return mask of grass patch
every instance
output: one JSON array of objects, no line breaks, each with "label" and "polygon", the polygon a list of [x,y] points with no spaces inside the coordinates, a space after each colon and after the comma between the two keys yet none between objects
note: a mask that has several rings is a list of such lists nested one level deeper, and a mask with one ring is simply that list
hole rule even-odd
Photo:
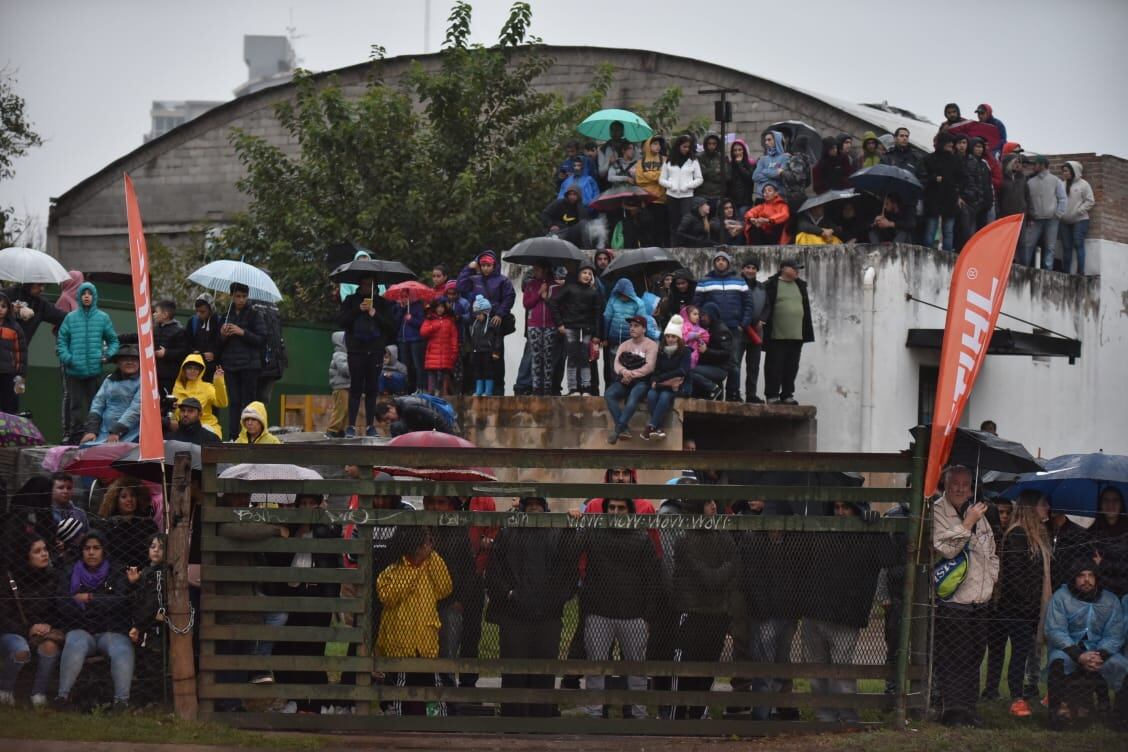
[{"label": "grass patch", "polygon": [[217,723],[183,721],[171,715],[153,712],[115,716],[98,713],[88,714],[58,713],[20,708],[0,708],[0,736],[11,739],[45,739],[71,741],[116,741],[140,744],[181,743],[266,749],[319,750],[328,743],[326,738],[314,735],[272,734],[231,728]]}]

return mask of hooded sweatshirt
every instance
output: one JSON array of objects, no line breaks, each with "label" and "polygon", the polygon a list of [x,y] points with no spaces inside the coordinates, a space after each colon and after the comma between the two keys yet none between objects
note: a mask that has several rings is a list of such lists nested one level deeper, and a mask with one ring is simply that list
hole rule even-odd
[{"label": "hooded sweatshirt", "polygon": [[[56,347],[59,362],[64,366],[67,376],[80,379],[92,378],[101,375],[103,359],[110,360],[117,353],[119,346],[118,338],[109,316],[98,308],[98,295],[96,287],[87,281],[78,287],[79,308],[66,315],[60,327]],[[87,291],[93,293],[90,307],[81,306],[81,297]]]},{"label": "hooded sweatshirt", "polygon": [[[706,148],[697,156],[703,181],[695,190],[694,195],[710,199],[718,199],[724,194],[728,180],[728,168],[719,135],[709,131],[702,142]],[[716,141],[716,148],[709,152],[708,145],[710,141]]]},{"label": "hooded sweatshirt", "polygon": [[[655,197],[653,203],[658,204],[665,204],[666,189],[660,182],[662,171],[666,158],[661,152],[665,151],[664,147],[665,141],[659,136],[653,136],[643,143],[641,155],[636,165],[635,177],[637,185],[645,190]],[[650,152],[651,144],[656,141],[663,146],[657,157]]]},{"label": "hooded sweatshirt", "polygon": [[347,351],[345,345],[345,334],[342,330],[332,334],[331,339],[334,348],[329,367],[329,385],[331,390],[348,389],[351,381],[348,365]]},{"label": "hooded sweatshirt", "polygon": [[386,376],[397,374],[406,378],[408,374],[408,370],[406,365],[398,360],[398,346],[394,345],[388,345],[385,349],[387,358],[382,367],[382,373]]},{"label": "hooded sweatshirt", "polygon": [[1060,219],[1064,216],[1067,206],[1064,182],[1051,173],[1048,168],[1026,179],[1029,194],[1028,213],[1028,219],[1041,220],[1056,218]]},{"label": "hooded sweatshirt", "polygon": [[[241,431],[235,442],[244,444],[253,443],[257,445],[282,444],[281,440],[267,430],[269,425],[266,407],[262,402],[254,401],[247,405],[241,415]],[[249,437],[246,427],[242,425],[242,420],[248,418],[256,418],[262,426],[262,432],[256,440],[252,442]]]},{"label": "hooded sweatshirt", "polygon": [[[478,294],[490,302],[492,315],[504,317],[510,313],[517,297],[510,279],[500,273],[500,259],[493,271],[488,277],[483,275],[480,269],[473,269],[468,265],[460,271],[457,282],[459,294],[468,301],[472,302]],[[480,260],[482,253],[475,260]]]},{"label": "hooded sweatshirt", "polygon": [[1001,145],[1007,141],[1007,129],[1003,122],[993,115],[993,109],[991,105],[983,103],[977,109],[983,108],[987,116],[982,122],[995,126],[999,133]]},{"label": "hooded sweatshirt", "polygon": [[588,261],[580,264],[576,279],[570,279],[558,293],[549,298],[548,302],[554,321],[568,329],[579,330],[601,339],[602,333],[604,299],[597,284],[585,285],[578,280],[578,272],[588,268],[594,273],[594,267]]},{"label": "hooded sweatshirt", "polygon": [[1067,187],[1066,206],[1065,212],[1061,218],[1062,222],[1068,224],[1074,224],[1080,221],[1089,219],[1088,211],[1095,205],[1095,198],[1090,184],[1082,178],[1083,168],[1080,162],[1072,160],[1066,162],[1074,172],[1074,178]]},{"label": "hooded sweatshirt", "polygon": [[1078,667],[1077,660],[1083,652],[1094,651],[1099,652],[1106,662],[1099,672],[1112,687],[1119,687],[1128,669],[1128,663],[1119,653],[1123,642],[1124,616],[1121,604],[1114,594],[1102,587],[1102,581],[1098,572],[1095,591],[1086,595],[1075,589],[1074,582],[1075,576],[1085,569],[1094,571],[1098,568],[1090,562],[1075,564],[1071,569],[1069,581],[1058,588],[1051,598],[1047,611],[1044,631],[1049,651],[1047,666],[1058,660],[1063,661],[1065,673],[1071,675]]},{"label": "hooded sweatshirt", "polygon": [[1027,212],[1029,198],[1027,184],[1027,178],[1022,169],[1010,170],[1011,163],[1018,159],[1020,155],[1012,153],[1003,157],[1003,172],[1004,176],[998,194],[998,214],[999,218]]},{"label": "hooded sweatshirt", "polygon": [[635,315],[646,316],[648,320],[648,336],[651,331],[657,332],[657,323],[651,324],[652,320],[648,313],[644,302],[638,297],[630,280],[625,278],[621,278],[616,281],[603,310],[604,332],[607,340],[612,344],[617,344],[630,338],[627,319]]},{"label": "hooded sweatshirt", "polygon": [[221,438],[223,436],[220,424],[214,413],[214,408],[223,408],[229,405],[224,376],[217,374],[210,383],[203,380],[203,370],[196,380],[188,380],[183,369],[190,363],[194,363],[203,368],[205,364],[203,357],[197,353],[191,353],[184,358],[173,386],[173,394],[178,402],[188,398],[196,398],[201,405],[200,423]]},{"label": "hooded sweatshirt", "polygon": [[765,147],[764,155],[757,161],[753,176],[755,185],[755,196],[762,196],[763,186],[769,184],[782,191],[783,187],[782,172],[788,161],[788,155],[783,149],[783,137],[780,131],[770,131],[774,138],[774,142],[771,148]]},{"label": "hooded sweatshirt", "polygon": [[[704,180],[699,162],[691,147],[690,152],[681,162],[681,156],[676,153],[662,166],[659,182],[666,190],[668,196],[680,199],[691,197]],[[683,136],[678,138],[674,148],[676,152],[688,137]],[[692,138],[688,141],[692,146]]]},{"label": "hooded sweatshirt", "polygon": [[872,142],[876,144],[880,143],[874,131],[866,131],[863,135],[863,149],[862,156],[859,162],[859,168],[863,169],[881,164],[882,156],[879,149],[875,148],[873,152],[867,152],[865,148],[867,143]]},{"label": "hooded sweatshirt", "polygon": [[852,171],[849,156],[839,152],[834,155],[830,154],[832,149],[839,149],[839,141],[833,137],[825,137],[823,141],[821,158],[812,169],[812,179],[813,189],[816,194],[820,194],[830,190],[842,190],[849,187],[848,178]]}]

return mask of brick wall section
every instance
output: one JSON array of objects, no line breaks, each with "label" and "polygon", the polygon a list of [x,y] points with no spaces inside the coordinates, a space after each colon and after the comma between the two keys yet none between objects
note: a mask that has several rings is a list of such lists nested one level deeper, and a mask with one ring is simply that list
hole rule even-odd
[{"label": "brick wall section", "polygon": [[[169,242],[195,227],[218,224],[247,206],[247,198],[234,187],[243,170],[228,139],[233,128],[242,128],[292,152],[297,148],[273,117],[273,104],[292,95],[292,86],[279,86],[229,102],[126,155],[63,194],[51,209],[48,224],[48,249],[68,267],[92,271],[126,271],[128,264],[121,182],[121,172],[130,172],[135,182],[147,230]],[[732,88],[740,91],[732,96],[735,122],[728,128],[754,143],[765,126],[784,119],[802,119],[824,133],[848,132],[858,137],[873,126],[807,95],[755,76],[703,62],[651,52],[580,47],[557,47],[548,49],[556,64],[539,79],[538,85],[572,99],[586,91],[595,67],[605,62],[615,66],[615,81],[605,100],[605,106],[630,108],[649,103],[672,85],[682,89],[682,120],[704,114],[711,117],[714,95],[697,94],[700,88]],[[1128,182],[1128,162],[1118,157],[1079,155],[1099,200],[1090,235],[1128,242],[1128,207],[1124,206]],[[361,93],[371,71],[366,63],[327,73],[351,96]],[[384,61],[384,81],[394,85],[416,58],[427,67],[437,66],[437,55],[418,58],[403,57]]]},{"label": "brick wall section", "polygon": [[1083,177],[1091,184],[1097,205],[1090,212],[1090,223],[1089,236],[1128,244],[1128,160],[1111,155],[1099,155],[1091,153],[1047,155],[1055,174],[1059,174],[1059,167],[1069,160],[1079,161],[1083,169]]}]

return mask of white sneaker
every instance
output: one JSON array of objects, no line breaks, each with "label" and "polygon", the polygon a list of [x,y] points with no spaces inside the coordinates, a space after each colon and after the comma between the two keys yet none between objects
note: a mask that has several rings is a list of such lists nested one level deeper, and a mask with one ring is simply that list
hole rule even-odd
[{"label": "white sneaker", "polygon": [[9,691],[0,691],[0,705],[9,706],[14,706],[15,702],[14,693]]},{"label": "white sneaker", "polygon": [[283,714],[297,714],[297,706],[296,701],[291,701],[286,702],[281,708],[279,712]]},{"label": "white sneaker", "polygon": [[45,707],[48,703],[48,699],[46,695],[42,694],[33,694],[30,698],[32,706],[35,708],[40,708]]}]

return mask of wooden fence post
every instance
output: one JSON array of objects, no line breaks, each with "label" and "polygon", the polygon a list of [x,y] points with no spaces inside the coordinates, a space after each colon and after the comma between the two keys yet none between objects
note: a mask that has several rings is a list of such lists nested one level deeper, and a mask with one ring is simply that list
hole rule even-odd
[{"label": "wooden fence post", "polygon": [[176,454],[169,507],[173,524],[168,541],[169,585],[167,615],[175,712],[181,719],[196,720],[198,709],[192,635],[196,618],[189,599],[188,570],[192,499],[190,482],[191,456],[187,451]]}]

